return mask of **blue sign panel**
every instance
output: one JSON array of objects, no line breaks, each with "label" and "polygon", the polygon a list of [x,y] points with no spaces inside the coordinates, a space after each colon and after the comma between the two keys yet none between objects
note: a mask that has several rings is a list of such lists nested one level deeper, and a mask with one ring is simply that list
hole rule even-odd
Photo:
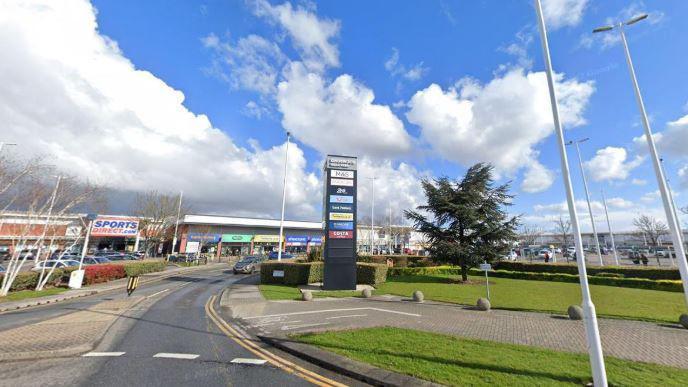
[{"label": "blue sign panel", "polygon": [[220,234],[215,234],[193,233],[189,233],[187,236],[187,241],[210,242],[219,242],[221,239],[222,235]]},{"label": "blue sign panel", "polygon": [[310,244],[313,245],[321,245],[322,243],[322,237],[311,237],[309,241]]},{"label": "blue sign panel", "polygon": [[330,221],[329,224],[329,229],[336,230],[353,230],[353,222],[337,221]]},{"label": "blue sign panel", "polygon": [[353,204],[341,204],[331,203],[333,204],[329,204],[329,210],[332,212],[353,212]]},{"label": "blue sign panel", "polygon": [[352,204],[353,202],[354,197],[352,196],[332,195],[330,195],[330,199],[329,202],[332,203],[341,203]]},{"label": "blue sign panel", "polygon": [[286,243],[302,243],[304,244],[308,242],[308,237],[306,236],[286,236]]}]

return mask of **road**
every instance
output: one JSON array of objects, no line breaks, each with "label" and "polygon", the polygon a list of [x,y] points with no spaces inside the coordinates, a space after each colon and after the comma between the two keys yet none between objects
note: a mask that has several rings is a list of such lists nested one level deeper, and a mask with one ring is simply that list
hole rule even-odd
[{"label": "road", "polygon": [[[289,372],[275,366],[230,338],[208,317],[207,308],[223,288],[243,277],[234,275],[226,268],[175,276],[142,286],[135,295],[147,297],[115,322],[89,357],[79,356],[43,360],[0,362],[0,386],[62,385],[79,386],[178,386],[194,384],[206,387],[234,385],[245,386],[304,386],[312,384],[297,372]],[[0,331],[76,311],[106,300],[126,297],[123,291],[0,315]],[[358,384],[342,377],[300,362],[284,354],[275,352],[280,358],[297,364],[318,375],[324,375],[325,380],[349,384]]]}]

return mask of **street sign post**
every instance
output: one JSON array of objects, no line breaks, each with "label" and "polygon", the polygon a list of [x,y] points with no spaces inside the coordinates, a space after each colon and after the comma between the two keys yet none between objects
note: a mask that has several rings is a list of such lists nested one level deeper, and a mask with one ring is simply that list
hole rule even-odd
[{"label": "street sign post", "polygon": [[324,258],[323,288],[329,290],[355,290],[356,286],[356,217],[357,161],[356,157],[328,155],[324,165],[323,218],[325,243],[323,252]]},{"label": "street sign post", "polygon": [[480,264],[480,270],[482,270],[485,272],[486,284],[487,299],[490,300],[489,283],[488,271],[492,270],[492,269],[491,265],[485,262],[486,263]]}]

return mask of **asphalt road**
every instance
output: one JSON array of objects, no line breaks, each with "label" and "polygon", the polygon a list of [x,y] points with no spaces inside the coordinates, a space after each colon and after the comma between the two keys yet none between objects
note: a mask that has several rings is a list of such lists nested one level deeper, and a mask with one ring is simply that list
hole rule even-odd
[{"label": "asphalt road", "polygon": [[[117,320],[93,352],[105,352],[110,356],[78,357],[0,363],[0,386],[45,386],[50,385],[95,386],[185,386],[193,384],[200,386],[303,386],[311,384],[300,377],[268,364],[247,364],[246,362],[261,362],[259,357],[233,341],[218,329],[206,314],[205,306],[211,296],[219,294],[223,288],[242,277],[233,275],[227,268],[184,274],[141,287],[135,294],[150,296]],[[0,330],[11,328],[27,321],[34,322],[78,310],[96,303],[126,296],[122,292],[89,297],[75,301],[0,315]],[[358,384],[301,362],[305,368],[345,384]]]}]

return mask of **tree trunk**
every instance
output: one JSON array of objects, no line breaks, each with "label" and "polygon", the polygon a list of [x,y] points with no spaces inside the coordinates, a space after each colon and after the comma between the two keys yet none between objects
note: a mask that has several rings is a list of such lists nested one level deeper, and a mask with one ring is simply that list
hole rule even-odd
[{"label": "tree trunk", "polygon": [[468,269],[467,265],[463,264],[461,266],[461,271],[462,281],[465,282],[468,280]]}]

